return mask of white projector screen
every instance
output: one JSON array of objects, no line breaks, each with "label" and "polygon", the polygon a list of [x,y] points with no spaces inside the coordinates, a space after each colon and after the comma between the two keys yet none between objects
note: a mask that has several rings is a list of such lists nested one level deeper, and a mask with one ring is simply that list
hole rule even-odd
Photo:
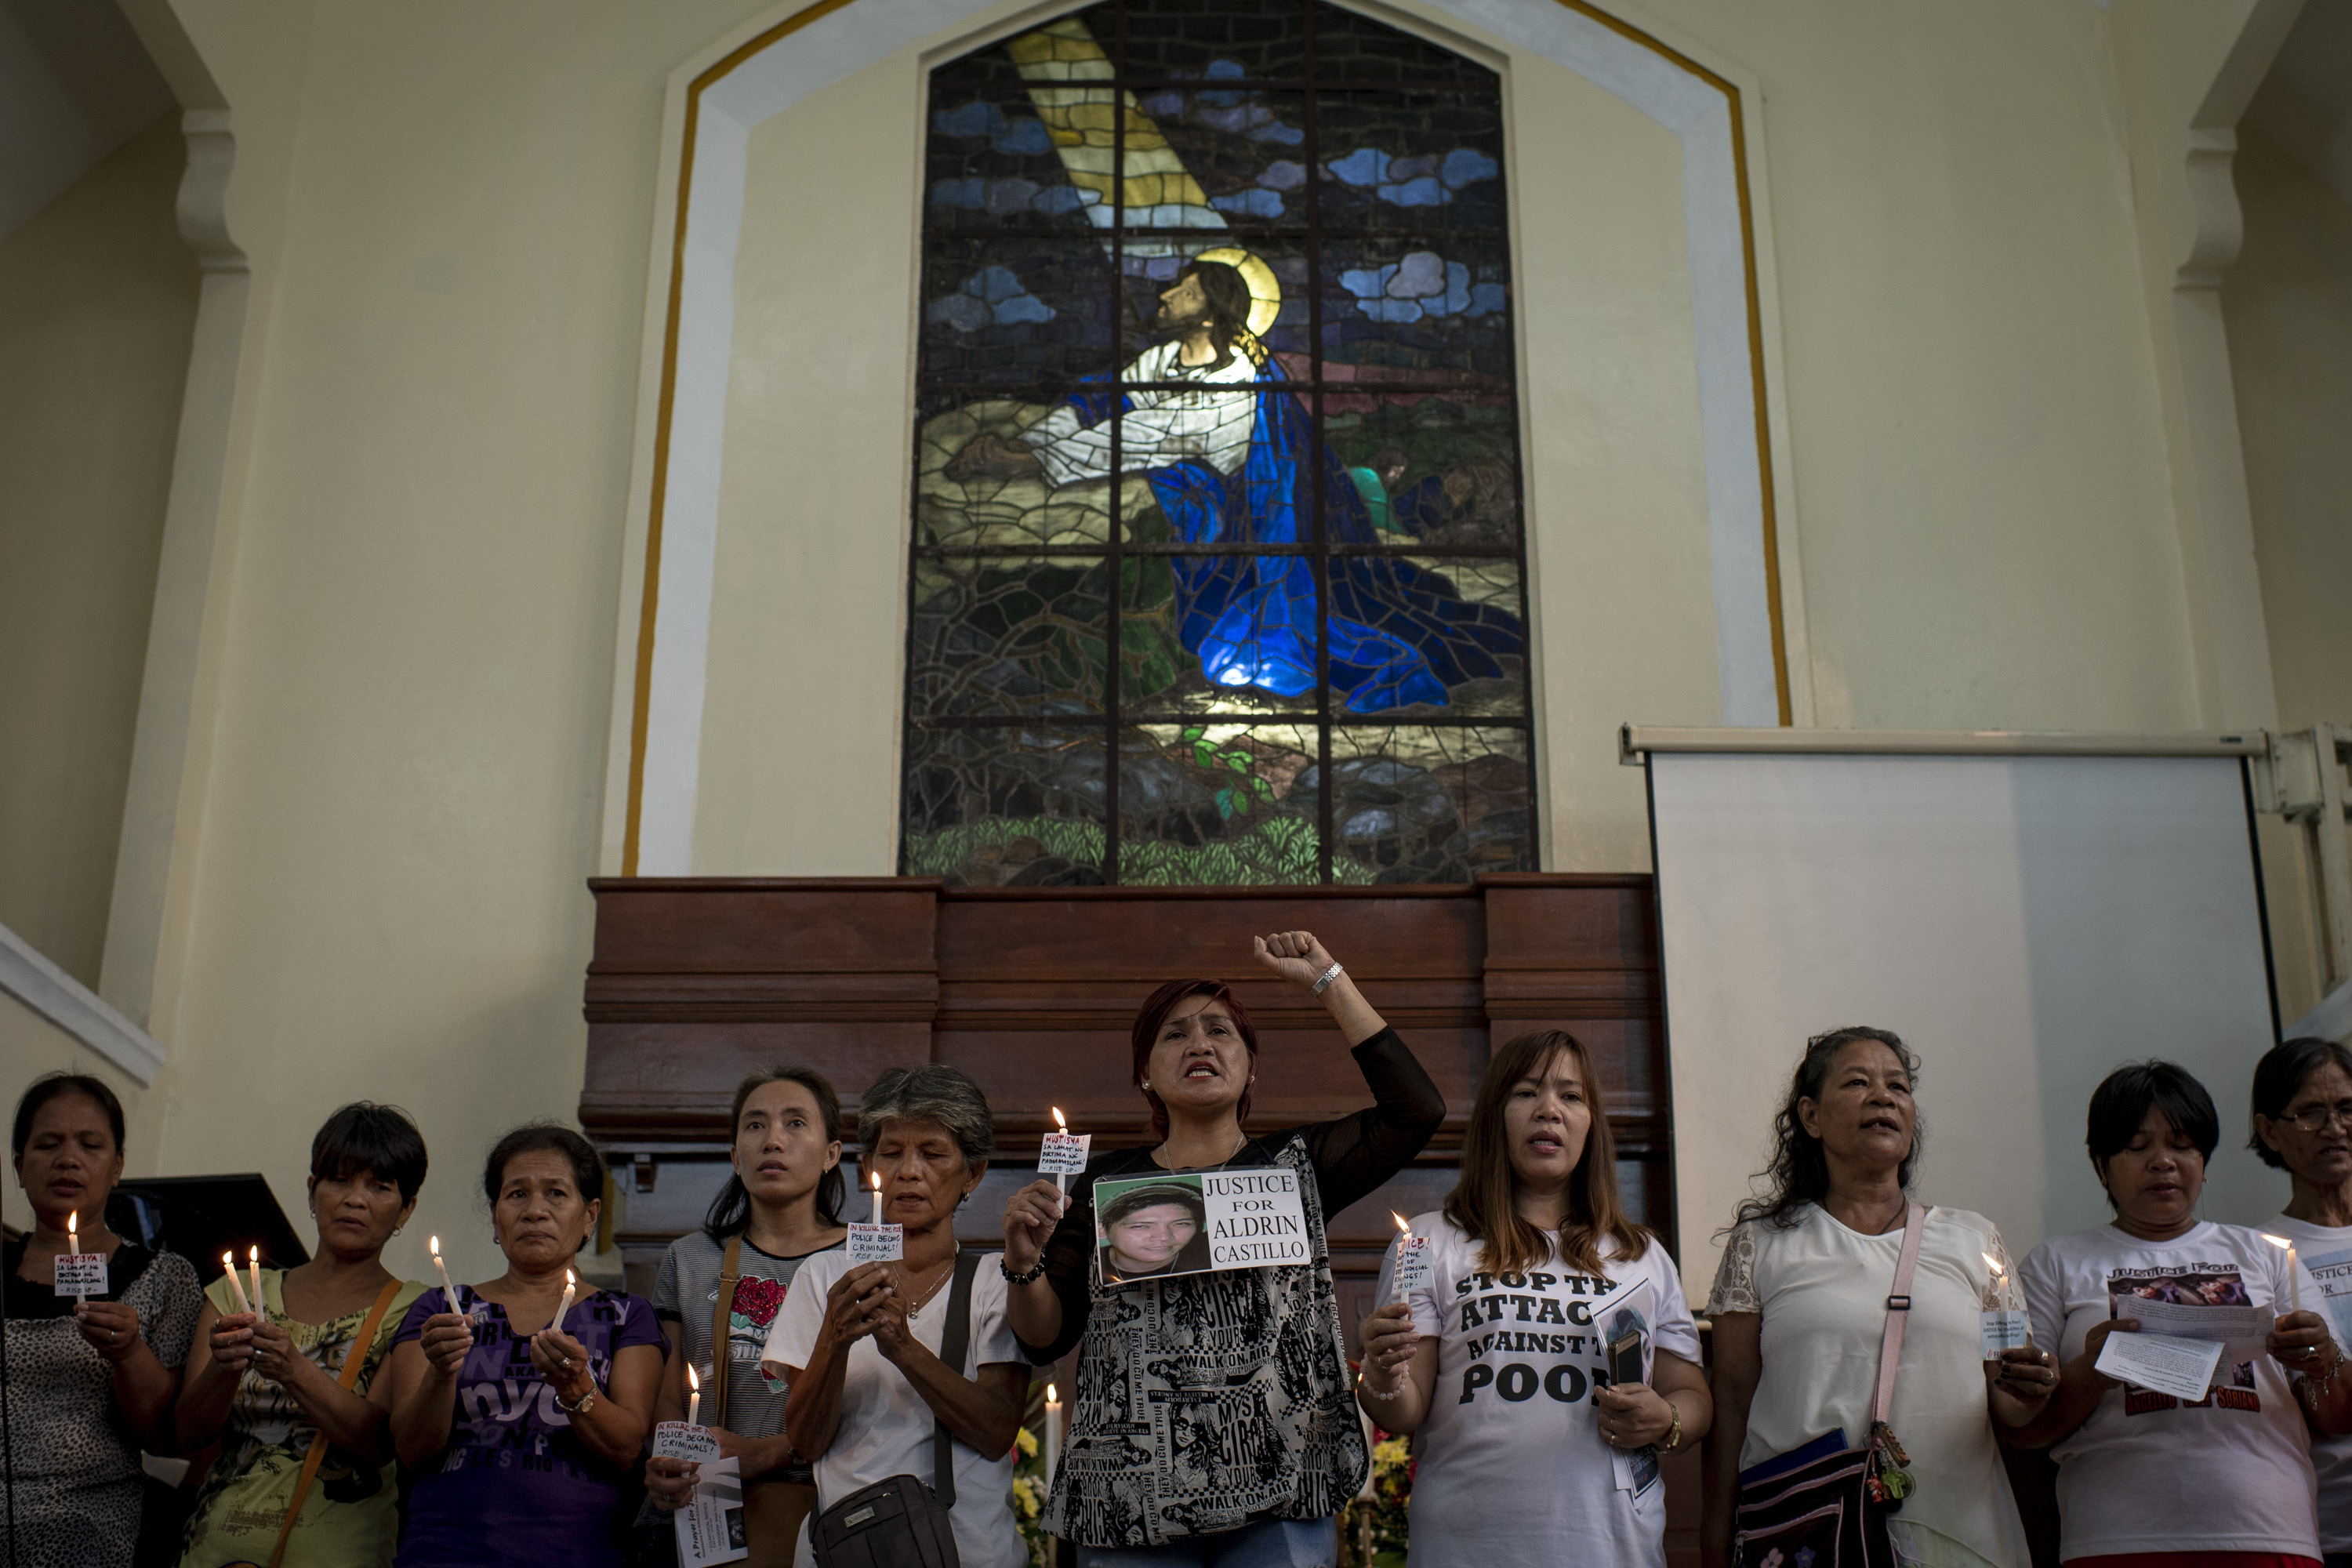
[{"label": "white projector screen", "polygon": [[2245,1150],[2251,1069],[2273,1033],[2260,901],[2239,763],[2234,757],[1924,756],[1660,752],[1648,760],[1667,1007],[1681,1262],[1694,1302],[1703,1300],[1720,1250],[1716,1237],[1769,1157],[1770,1124],[1808,1036],[1863,1024],[1895,1030],[1923,1060],[1916,1094],[1927,1135],[1916,1194],[1989,1216],[2018,1259],[2043,1237],[2103,1224],[2109,1214],[2083,1146],[2088,1094],[2121,1062],[2160,1056],[2192,1070],[2214,1096],[2223,1128],[2202,1206],[2206,1218],[2244,1224],[2278,1210],[2286,1184]]}]

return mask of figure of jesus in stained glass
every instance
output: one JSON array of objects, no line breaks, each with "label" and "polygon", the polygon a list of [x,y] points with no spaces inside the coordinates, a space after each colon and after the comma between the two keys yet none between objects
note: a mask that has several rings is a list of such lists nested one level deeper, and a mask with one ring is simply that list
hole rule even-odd
[{"label": "figure of jesus in stained glass", "polygon": [[913,618],[910,622],[907,868],[982,881],[1441,880],[1532,864],[1522,570],[1496,94],[1491,72],[1326,4],[1205,9],[1194,0],[1110,0],[935,73]]}]

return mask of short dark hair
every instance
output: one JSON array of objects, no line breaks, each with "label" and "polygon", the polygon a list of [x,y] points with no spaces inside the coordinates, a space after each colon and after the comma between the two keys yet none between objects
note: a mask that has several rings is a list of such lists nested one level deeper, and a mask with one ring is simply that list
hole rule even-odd
[{"label": "short dark hair", "polygon": [[1188,1207],[1197,1223],[1205,1224],[1205,1199],[1199,1186],[1171,1182],[1166,1182],[1129,1189],[1121,1193],[1104,1206],[1100,1222],[1107,1226],[1116,1224],[1130,1215],[1150,1207],[1174,1205]]},{"label": "short dark hair", "polygon": [[425,1143],[412,1119],[399,1108],[365,1101],[345,1104],[331,1114],[314,1135],[310,1173],[313,1180],[347,1180],[365,1171],[396,1183],[404,1204],[414,1202],[427,1174],[428,1160]]},{"label": "short dark hair", "polygon": [[118,1096],[103,1080],[90,1075],[55,1071],[37,1079],[21,1098],[16,1107],[12,1135],[12,1153],[19,1156],[26,1151],[36,1113],[50,1100],[70,1094],[83,1095],[97,1103],[106,1114],[118,1153],[125,1143],[125,1116]]},{"label": "short dark hair", "polygon": [[[2278,1121],[2311,1075],[2330,1063],[2352,1076],[2352,1050],[2342,1044],[2313,1037],[2300,1037],[2284,1041],[2264,1054],[2258,1063],[2252,1079],[2252,1114]],[[2284,1169],[2286,1161],[2254,1131],[2250,1132],[2248,1148],[2271,1167]]]},{"label": "short dark hair", "polygon": [[[805,1066],[786,1065],[751,1073],[742,1079],[735,1092],[728,1123],[730,1145],[740,1130],[744,1106],[754,1090],[778,1081],[791,1081],[809,1089],[815,1100],[828,1142],[842,1142],[842,1110],[837,1093],[824,1074]],[[707,1211],[702,1230],[712,1241],[721,1243],[750,1226],[751,1201],[740,1177],[730,1169],[728,1179]],[[818,1224],[828,1228],[839,1226],[846,1193],[845,1177],[838,1163],[823,1174],[814,1194],[814,1216]]]},{"label": "short dark hair", "polygon": [[2195,1077],[2176,1064],[2156,1058],[2119,1067],[2099,1084],[2090,1100],[2086,1122],[2086,1148],[2104,1188],[2106,1161],[2129,1147],[2152,1107],[2160,1113],[2175,1131],[2188,1135],[2204,1161],[2209,1161],[2220,1140],[2219,1116],[2209,1092]]},{"label": "short dark hair", "polygon": [[605,1165],[593,1145],[580,1132],[553,1121],[537,1121],[511,1129],[494,1144],[485,1163],[483,1187],[487,1200],[495,1211],[507,1164],[522,1154],[541,1152],[558,1152],[567,1159],[584,1201],[601,1201],[605,1176]]}]

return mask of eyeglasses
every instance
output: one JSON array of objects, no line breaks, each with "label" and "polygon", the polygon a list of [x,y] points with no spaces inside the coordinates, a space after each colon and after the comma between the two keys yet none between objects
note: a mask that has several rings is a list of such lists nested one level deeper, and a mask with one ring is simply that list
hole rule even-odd
[{"label": "eyeglasses", "polygon": [[2352,1129],[2352,1100],[2342,1100],[2330,1105],[2316,1105],[2285,1114],[2283,1118],[2302,1131],[2312,1133],[2322,1131],[2333,1121],[2339,1121],[2348,1129]]}]

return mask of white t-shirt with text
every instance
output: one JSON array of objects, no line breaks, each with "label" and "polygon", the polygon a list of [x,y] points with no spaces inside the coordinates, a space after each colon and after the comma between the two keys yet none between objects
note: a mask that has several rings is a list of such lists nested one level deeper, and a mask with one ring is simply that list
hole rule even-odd
[{"label": "white t-shirt with text", "polygon": [[[1412,1221],[1414,1234],[1431,1238],[1433,1268],[1428,1283],[1410,1299],[1417,1329],[1438,1341],[1438,1371],[1431,1407],[1419,1432],[1412,1503],[1410,1568],[1551,1568],[1559,1563],[1664,1568],[1664,1491],[1653,1465],[1617,1458],[1599,1431],[1592,1393],[1608,1383],[1607,1341],[1624,1331],[1618,1315],[1631,1310],[1643,1334],[1645,1373],[1659,1349],[1698,1363],[1701,1351],[1677,1272],[1663,1246],[1653,1242],[1639,1259],[1623,1260],[1604,1249],[1605,1279],[1553,1261],[1525,1275],[1490,1276],[1481,1268],[1481,1247],[1436,1212]],[[1397,1249],[1392,1244],[1381,1273],[1379,1300],[1389,1300]]]},{"label": "white t-shirt with text", "polygon": [[[2267,1552],[2317,1557],[2314,1475],[2305,1423],[2284,1370],[2256,1345],[2249,1355],[2225,1350],[2205,1400],[2188,1405],[2168,1394],[2126,1384],[2107,1389],[2084,1425],[2051,1450],[2057,1463],[2063,1559],[2142,1552]],[[2082,1352],[2090,1330],[2111,1317],[2128,1317],[2132,1296],[2186,1304],[2273,1307],[2289,1300],[2286,1254],[2247,1227],[2201,1223],[2179,1237],[2161,1242],[2143,1241],[2112,1226],[2050,1239],[2035,1249],[2020,1270],[2037,1342],[2069,1361]],[[2305,1301],[2317,1300],[2317,1287],[2305,1279]]]},{"label": "white t-shirt with text", "polygon": [[[828,1507],[864,1487],[900,1473],[933,1483],[936,1415],[906,1377],[879,1352],[870,1335],[853,1343],[845,1365],[839,1427],[830,1447],[813,1463],[821,1508]],[[958,1442],[953,1444],[956,1499],[951,1514],[960,1557],[966,1568],[1025,1568],[1029,1556],[1012,1511],[1011,1490],[1016,1461],[1013,1451],[988,1458]],[[777,1376],[787,1367],[806,1367],[822,1326],[828,1290],[851,1266],[845,1249],[816,1253],[803,1265],[768,1335],[762,1364]],[[982,1259],[971,1290],[970,1346],[960,1372],[968,1378],[990,1364],[1026,1364],[1006,1320],[1007,1289],[995,1258]],[[941,1342],[952,1282],[944,1284],[911,1321],[915,1337],[936,1354]],[[804,1568],[812,1560],[805,1533],[796,1560]]]},{"label": "white t-shirt with text", "polygon": [[[2321,1310],[2321,1299],[2339,1348],[2352,1347],[2352,1227],[2326,1227],[2281,1215],[2269,1223],[2268,1230],[2295,1241],[2301,1263],[2319,1289],[2320,1298],[2306,1294],[2303,1304],[2309,1310]],[[2311,1455],[2317,1480],[2319,1533],[2323,1549],[2327,1554],[2352,1552],[2352,1436],[2312,1439]]]}]

